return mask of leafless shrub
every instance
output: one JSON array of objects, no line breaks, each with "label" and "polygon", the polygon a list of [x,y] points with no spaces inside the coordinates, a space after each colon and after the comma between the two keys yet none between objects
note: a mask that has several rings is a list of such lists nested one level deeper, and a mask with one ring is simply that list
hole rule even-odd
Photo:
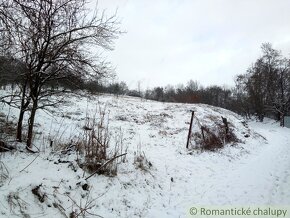
[{"label": "leafless shrub", "polygon": [[234,133],[232,125],[228,123],[226,119],[222,117],[223,118],[219,120],[217,117],[213,116],[208,116],[207,118],[211,121],[209,122],[215,124],[211,127],[205,125],[201,125],[201,124],[197,117],[195,117],[198,123],[200,128],[200,132],[197,132],[193,133],[193,137],[192,137],[196,144],[199,145],[201,149],[214,151],[215,150],[221,148],[226,144],[230,143],[232,144],[236,143],[240,141]]},{"label": "leafless shrub", "polygon": [[87,217],[89,216],[102,217],[102,216],[92,213],[93,212],[89,211],[97,205],[95,205],[96,199],[91,199],[90,197],[90,193],[89,193],[86,198],[84,203],[82,202],[78,203],[68,195],[67,196],[73,203],[73,207],[72,211],[69,216],[70,218]]},{"label": "leafless shrub", "polygon": [[[83,136],[78,139],[77,145],[77,149],[81,157],[80,162],[80,166],[84,169],[90,173],[92,173],[99,169],[98,174],[104,174],[108,176],[115,176],[117,173],[117,161],[112,161],[102,167],[107,161],[112,159],[117,156],[123,152],[123,136],[120,129],[120,133],[115,135],[114,141],[115,145],[110,147],[112,138],[111,134],[109,130],[109,120],[108,115],[106,111],[106,106],[102,110],[101,106],[98,111],[91,117],[87,114],[86,118],[86,122],[83,128]],[[121,160],[125,160],[122,157]]]}]

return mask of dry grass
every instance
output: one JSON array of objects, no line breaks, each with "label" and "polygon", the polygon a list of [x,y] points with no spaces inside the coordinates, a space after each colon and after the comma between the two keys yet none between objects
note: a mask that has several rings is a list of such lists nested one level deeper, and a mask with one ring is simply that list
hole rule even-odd
[{"label": "dry grass", "polygon": [[144,151],[141,150],[141,142],[137,147],[137,152],[133,153],[135,154],[134,159],[134,163],[135,167],[144,171],[148,171],[152,166],[152,163],[149,161],[148,160],[146,156]]},{"label": "dry grass", "polygon": [[7,168],[3,162],[1,160],[0,163],[0,187],[4,185],[5,181],[9,178],[9,172]]},{"label": "dry grass", "polygon": [[8,120],[5,115],[6,114],[0,113],[0,139],[4,136],[12,136],[16,134],[16,124],[11,121],[8,121]]},{"label": "dry grass", "polygon": [[229,144],[234,144],[240,141],[234,133],[233,128],[234,128],[232,124],[228,122],[227,121],[228,129],[223,122],[222,118],[210,115],[206,117],[209,123],[214,124],[210,126],[205,125],[201,125],[201,124],[197,117],[195,117],[197,120],[199,124],[200,128],[200,132],[196,132],[192,134],[192,138],[195,142],[196,144],[200,146],[201,149],[206,150],[214,151],[215,150],[224,147],[224,145]]},{"label": "dry grass", "polygon": [[14,138],[16,134],[16,124],[11,121],[9,121],[7,117],[2,113],[0,113],[0,152],[5,152],[13,150],[14,148],[13,146],[9,145],[9,141],[14,141]]},{"label": "dry grass", "polygon": [[[87,115],[85,124],[83,128],[83,135],[78,140],[77,145],[77,149],[79,153],[81,158],[79,160],[80,166],[85,170],[90,173],[92,173],[96,171],[108,161],[121,154],[124,150],[123,145],[123,135],[121,129],[115,136],[114,141],[112,135],[109,130],[109,123],[107,115],[106,108],[99,108],[97,112],[91,117]],[[98,174],[103,174],[109,176],[113,176],[117,175],[117,169],[118,161],[124,161],[124,157],[119,160],[115,160],[103,167],[98,171]],[[112,140],[114,144],[111,142]]]}]

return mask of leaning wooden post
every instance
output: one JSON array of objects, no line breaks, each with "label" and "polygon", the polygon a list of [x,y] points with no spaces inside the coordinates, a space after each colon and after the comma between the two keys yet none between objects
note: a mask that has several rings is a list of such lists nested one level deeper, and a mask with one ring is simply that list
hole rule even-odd
[{"label": "leaning wooden post", "polygon": [[194,115],[194,111],[192,111],[190,125],[188,133],[188,135],[186,147],[188,150],[191,135],[192,125]]},{"label": "leaning wooden post", "polygon": [[228,131],[229,129],[228,125],[227,118],[225,118],[221,116],[223,122],[225,126],[226,135],[228,135]]}]

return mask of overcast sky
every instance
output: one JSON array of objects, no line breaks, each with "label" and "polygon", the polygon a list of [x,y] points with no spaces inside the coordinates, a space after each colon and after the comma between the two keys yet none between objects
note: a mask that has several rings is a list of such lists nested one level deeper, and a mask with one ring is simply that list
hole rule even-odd
[{"label": "overcast sky", "polygon": [[113,13],[118,7],[118,16],[121,22],[121,29],[127,32],[116,41],[115,50],[106,54],[107,59],[111,61],[115,67],[119,80],[126,82],[130,88],[135,88],[139,80],[143,89],[155,86],[164,86],[168,84],[176,85],[181,83],[185,84],[190,79],[199,81],[202,85],[233,85],[233,79],[235,75],[245,72],[248,67],[261,54],[260,47],[263,42],[271,42],[275,48],[281,50],[285,56],[289,57],[290,49],[290,0],[284,0],[99,0],[99,7],[107,9],[108,14]]}]

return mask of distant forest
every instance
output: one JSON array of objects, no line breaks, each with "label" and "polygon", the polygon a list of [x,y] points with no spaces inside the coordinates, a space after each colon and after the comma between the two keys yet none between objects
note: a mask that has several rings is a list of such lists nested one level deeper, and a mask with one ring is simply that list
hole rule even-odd
[{"label": "distant forest", "polygon": [[[139,90],[130,90],[125,82],[117,82],[109,83],[99,79],[85,79],[75,73],[65,72],[61,79],[50,81],[47,85],[57,89],[76,90],[86,90],[93,93],[109,93],[119,95],[123,95],[134,96],[157,101],[164,102],[197,103],[203,103],[228,109],[246,117],[255,116],[259,121],[263,121],[264,117],[269,117],[280,121],[280,125],[284,127],[284,116],[289,115],[290,109],[290,60],[282,56],[281,52],[273,48],[270,43],[264,43],[261,47],[261,56],[256,60],[253,63],[244,74],[237,75],[235,79],[235,86],[231,88],[217,85],[205,87],[201,85],[198,81],[191,80],[186,84],[176,86],[168,85],[164,87],[157,87],[143,91]],[[22,76],[25,69],[24,65],[19,61],[12,57],[0,56],[0,86],[16,85],[23,80]]]}]

